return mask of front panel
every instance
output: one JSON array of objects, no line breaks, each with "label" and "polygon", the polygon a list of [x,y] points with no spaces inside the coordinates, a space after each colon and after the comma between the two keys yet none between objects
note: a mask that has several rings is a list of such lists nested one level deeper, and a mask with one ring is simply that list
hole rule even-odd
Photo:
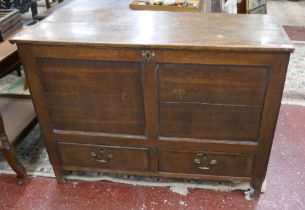
[{"label": "front panel", "polygon": [[211,65],[171,64],[158,64],[159,80],[160,122],[160,135],[166,137],[188,138],[222,140],[226,140],[257,141],[259,134],[259,129],[261,114],[269,72],[268,68],[262,67]]},{"label": "front panel", "polygon": [[55,130],[62,130],[122,134],[144,135],[145,129],[142,84],[142,67],[141,63],[131,62],[117,62],[97,61],[66,59],[54,59],[38,58],[37,63],[38,69],[42,85],[48,105],[51,121]]},{"label": "front panel", "polygon": [[[270,103],[272,96],[269,90],[271,81],[276,82],[276,74],[271,72],[270,54],[264,56],[260,53],[257,60],[255,54],[244,60],[233,60],[230,53],[214,52],[214,56],[206,58],[203,54],[209,56],[208,52],[197,53],[187,50],[186,55],[180,50],[155,51],[155,56],[149,59],[141,57],[142,50],[107,49],[86,47],[74,49],[71,55],[72,47],[56,46],[52,47],[38,46],[33,50],[35,57],[26,54],[30,48],[21,49],[23,61],[28,61],[25,66],[34,98],[34,102],[56,176],[61,176],[61,169],[107,170],[127,173],[137,171],[143,175],[156,175],[191,178],[205,178],[217,180],[236,178],[250,178],[255,170],[253,166],[257,159],[256,151],[264,154],[258,147],[264,144],[261,140],[265,133],[260,123],[268,123],[267,112],[261,113],[263,109],[271,111],[274,106]],[[269,91],[269,102],[266,107],[266,97]],[[243,57],[235,51],[235,57]],[[218,165],[211,165],[215,159]],[[265,120],[260,120],[265,114]],[[272,119],[269,124],[276,122]],[[161,60],[160,55],[164,55]]]}]

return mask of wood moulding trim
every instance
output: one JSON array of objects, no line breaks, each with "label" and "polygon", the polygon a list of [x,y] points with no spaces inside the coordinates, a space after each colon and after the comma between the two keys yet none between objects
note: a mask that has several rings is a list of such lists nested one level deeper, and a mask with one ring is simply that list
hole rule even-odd
[{"label": "wood moulding trim", "polygon": [[196,139],[179,138],[169,137],[161,137],[159,136],[152,140],[148,140],[146,136],[139,136],[111,134],[90,132],[68,131],[59,131],[54,132],[54,139],[58,142],[65,142],[87,144],[100,144],[117,146],[144,147],[148,148],[173,149],[183,149],[191,151],[208,150],[215,151],[247,153],[253,154],[256,150],[257,142],[245,141],[233,141],[201,139],[196,140]]},{"label": "wood moulding trim", "polygon": [[[169,49],[170,50],[186,50],[184,49],[207,51],[207,50],[216,51],[227,51],[234,52],[238,51],[251,52],[255,52],[272,53],[279,52],[290,53],[294,51],[294,49],[291,45],[287,45],[283,47],[278,47],[270,45],[270,47],[256,47],[248,45],[249,46],[240,46],[242,45],[232,46],[227,45],[225,46],[218,46],[208,45],[204,46],[188,45],[175,45],[153,44],[124,44],[102,43],[71,42],[54,41],[53,39],[52,44],[56,45],[65,46],[81,47],[85,46],[89,46],[93,48],[96,47],[100,47],[107,48],[105,47],[122,48],[129,48],[133,49],[146,47],[147,48]],[[48,41],[32,40],[20,40],[12,38],[9,43],[16,44],[25,44],[46,45],[46,47],[49,43]]]},{"label": "wood moulding trim", "polygon": [[257,142],[251,141],[245,141],[227,140],[219,140],[207,139],[203,139],[185,138],[169,137],[165,137],[161,136],[163,137],[159,137],[159,140],[164,141],[175,141],[179,142],[180,141],[195,142],[202,143],[202,142],[206,143],[223,144],[235,145],[236,144],[240,145],[255,146],[257,145]]},{"label": "wood moulding trim", "polygon": [[40,46],[32,49],[37,56],[36,59],[41,59],[46,58],[53,59],[75,59],[107,61],[116,61],[145,62],[146,60],[142,56],[142,49],[147,49],[155,51],[155,56],[151,58],[151,62],[157,63],[192,64],[223,65],[256,66],[261,66],[270,67],[270,63],[272,62],[272,54],[259,52],[243,52],[243,53],[231,51],[207,51],[189,50],[182,52],[177,50],[155,49],[144,47],[139,49],[127,48],[122,48],[119,52],[114,49],[116,48],[81,46],[77,47],[73,46],[66,46],[63,52],[59,46],[38,45]]},{"label": "wood moulding trim", "polygon": [[244,181],[249,181],[252,179],[249,177],[241,177],[223,176],[211,175],[191,174],[178,173],[160,172],[131,171],[123,170],[108,169],[94,168],[77,166],[65,165],[62,166],[63,170],[77,170],[97,172],[97,171],[107,173],[124,174],[144,176],[159,176],[175,178],[199,179],[215,181]]},{"label": "wood moulding trim", "polygon": [[58,130],[57,130],[55,129],[53,130],[56,136],[57,135],[71,135],[84,136],[101,137],[114,138],[131,139],[135,139],[145,140],[149,139],[145,136],[139,135],[121,134],[105,133],[95,132],[77,131]]}]

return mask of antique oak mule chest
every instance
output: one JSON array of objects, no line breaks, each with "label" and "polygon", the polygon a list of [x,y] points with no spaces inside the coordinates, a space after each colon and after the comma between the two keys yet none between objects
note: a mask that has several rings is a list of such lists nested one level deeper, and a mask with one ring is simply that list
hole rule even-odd
[{"label": "antique oak mule chest", "polygon": [[63,8],[32,28],[19,34],[12,39],[17,45],[30,87],[34,103],[51,163],[58,181],[63,181],[62,171],[67,170],[79,170],[183,178],[232,181],[249,181],[253,190],[252,196],[258,197],[265,177],[275,128],[279,111],[289,57],[293,49],[281,27],[269,16],[260,15],[190,14],[182,13],[117,10],[106,10],[95,8],[76,11]]}]

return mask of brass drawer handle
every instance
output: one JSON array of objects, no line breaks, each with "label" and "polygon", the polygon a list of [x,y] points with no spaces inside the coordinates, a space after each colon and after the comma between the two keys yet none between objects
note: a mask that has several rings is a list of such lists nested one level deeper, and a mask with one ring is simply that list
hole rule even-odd
[{"label": "brass drawer handle", "polygon": [[[213,159],[206,163],[202,163],[205,165],[209,164],[207,165],[209,166],[199,166],[198,169],[204,170],[208,170],[212,169],[213,166],[219,163],[218,162],[218,161]],[[200,165],[198,164],[202,164],[201,160],[197,158],[195,158],[194,161],[194,163]],[[203,162],[206,162],[207,161],[207,157],[205,155],[205,159],[204,157]]]},{"label": "brass drawer handle", "polygon": [[113,156],[114,155],[110,154],[105,158],[107,159],[96,159],[96,161],[102,163],[106,163],[110,161],[113,157]]},{"label": "brass drawer handle", "polygon": [[198,167],[199,169],[204,170],[209,170],[213,167]]},{"label": "brass drawer handle", "polygon": [[196,164],[200,164],[201,163],[200,159],[194,159],[194,163]]},{"label": "brass drawer handle", "polygon": [[113,160],[113,154],[108,154],[106,158],[102,159],[97,159],[97,154],[94,152],[90,152],[90,156],[95,158],[95,161],[102,163],[108,163],[112,158]]}]

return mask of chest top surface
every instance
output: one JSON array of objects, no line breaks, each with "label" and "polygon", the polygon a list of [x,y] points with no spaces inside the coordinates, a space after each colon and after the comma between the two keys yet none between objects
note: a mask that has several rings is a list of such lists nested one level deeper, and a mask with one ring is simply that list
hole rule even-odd
[{"label": "chest top surface", "polygon": [[23,43],[54,43],[66,45],[84,45],[105,46],[128,47],[150,47],[174,49],[180,48],[199,49],[234,50],[277,51],[292,51],[293,48],[289,39],[281,27],[273,17],[266,15],[236,15],[209,13],[211,14],[150,11],[136,11],[128,9],[128,1],[118,0],[113,1],[105,0],[86,4],[83,0],[75,0],[55,12],[45,20],[25,31],[20,33],[13,37],[12,42]]}]

